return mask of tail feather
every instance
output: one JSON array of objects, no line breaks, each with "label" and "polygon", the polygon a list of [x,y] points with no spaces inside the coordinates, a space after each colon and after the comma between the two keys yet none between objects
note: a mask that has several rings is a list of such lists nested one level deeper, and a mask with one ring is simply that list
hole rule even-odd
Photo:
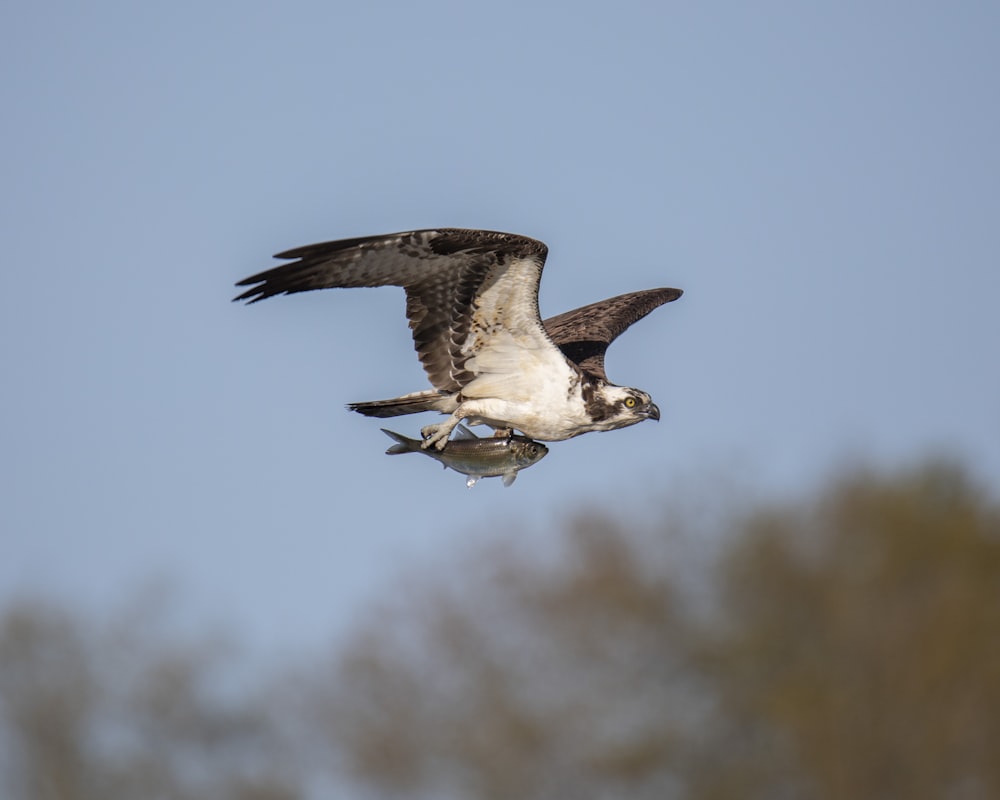
[{"label": "tail feather", "polygon": [[452,398],[449,394],[435,390],[428,390],[410,394],[397,398],[383,400],[355,402],[347,405],[350,410],[372,417],[383,418],[434,410],[449,413],[448,402]]}]

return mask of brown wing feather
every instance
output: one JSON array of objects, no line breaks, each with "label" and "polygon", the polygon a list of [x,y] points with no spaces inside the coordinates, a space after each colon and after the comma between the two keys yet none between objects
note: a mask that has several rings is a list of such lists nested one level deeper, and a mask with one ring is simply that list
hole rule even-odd
[{"label": "brown wing feather", "polygon": [[469,229],[440,229],[415,231],[314,244],[282,252],[274,257],[296,260],[241,280],[237,285],[251,287],[234,299],[253,303],[272,296],[328,288],[370,287],[392,285],[404,287],[407,296],[406,311],[418,355],[433,385],[441,391],[454,392],[474,377],[464,367],[469,355],[463,349],[475,309],[474,301],[488,281],[517,259],[530,259],[537,265],[533,280],[521,288],[537,299],[538,283],[548,248],[540,241],[513,234]]},{"label": "brown wing feather", "polygon": [[680,289],[662,288],[624,294],[582,307],[544,320],[543,324],[549,336],[568,359],[574,363],[584,372],[607,381],[604,365],[604,356],[610,344],[629,327],[661,305],[675,300],[683,294]]}]

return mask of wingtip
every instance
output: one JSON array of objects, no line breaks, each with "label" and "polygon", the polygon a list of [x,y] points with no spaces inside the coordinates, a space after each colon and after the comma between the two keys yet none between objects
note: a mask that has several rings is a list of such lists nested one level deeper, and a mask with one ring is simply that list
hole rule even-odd
[{"label": "wingtip", "polygon": [[266,297],[260,280],[252,277],[241,280],[233,285],[237,287],[250,287],[232,299],[232,302],[238,302],[245,301],[246,306],[252,304]]}]

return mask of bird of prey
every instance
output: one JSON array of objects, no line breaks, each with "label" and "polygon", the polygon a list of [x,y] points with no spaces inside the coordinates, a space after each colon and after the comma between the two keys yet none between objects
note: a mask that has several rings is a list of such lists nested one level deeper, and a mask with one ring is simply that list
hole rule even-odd
[{"label": "bird of prey", "polygon": [[681,297],[680,289],[664,288],[628,293],[541,321],[537,294],[548,247],[540,241],[514,234],[481,230],[445,229],[404,232],[307,245],[277,254],[275,258],[293,260],[240,281],[237,286],[251,286],[235,299],[252,303],[275,295],[329,288],[400,286],[406,291],[406,313],[418,356],[433,388],[390,399],[350,403],[352,411],[379,418],[433,410],[450,416],[442,423],[422,428],[423,446],[444,448],[453,429],[461,422],[490,425],[500,434],[516,430],[535,440],[560,441],[588,432],[618,429],[649,419],[658,420],[661,412],[646,392],[610,383],[604,370],[604,355],[609,345],[631,325],[657,307]]}]

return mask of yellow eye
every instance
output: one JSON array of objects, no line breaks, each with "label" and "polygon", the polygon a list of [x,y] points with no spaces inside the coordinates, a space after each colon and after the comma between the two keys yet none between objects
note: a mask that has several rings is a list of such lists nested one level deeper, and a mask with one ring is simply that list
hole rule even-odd
[{"label": "yellow eye", "polygon": [[637,402],[636,397],[629,396],[625,398],[624,403],[625,407],[630,409],[635,407]]}]

